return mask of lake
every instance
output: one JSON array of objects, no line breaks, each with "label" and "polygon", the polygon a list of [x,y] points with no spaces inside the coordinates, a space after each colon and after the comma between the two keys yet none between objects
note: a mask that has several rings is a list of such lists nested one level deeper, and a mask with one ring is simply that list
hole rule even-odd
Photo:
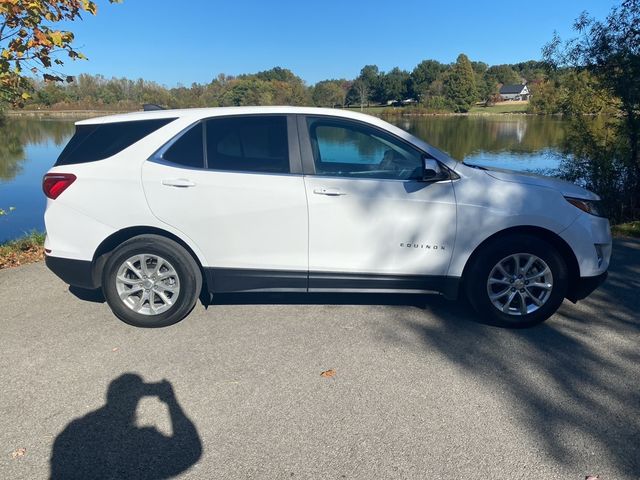
[{"label": "lake", "polygon": [[[451,155],[455,159],[481,165],[530,171],[552,171],[559,163],[558,152],[565,133],[566,122],[562,118],[516,115],[497,115],[493,116],[452,116],[396,117],[389,120],[393,123]],[[46,201],[41,189],[42,176],[52,166],[60,152],[74,131],[74,119],[23,118],[9,117],[0,127],[0,209],[15,208],[7,216],[0,216],[0,242],[18,237],[32,230],[44,230],[43,215]]]}]

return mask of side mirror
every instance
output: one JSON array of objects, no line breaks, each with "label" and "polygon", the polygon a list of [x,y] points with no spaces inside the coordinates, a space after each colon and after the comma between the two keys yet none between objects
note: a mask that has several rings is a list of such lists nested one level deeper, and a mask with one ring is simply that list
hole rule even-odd
[{"label": "side mirror", "polygon": [[448,177],[440,165],[439,162],[432,158],[424,157],[423,160],[423,175],[422,177],[423,181],[438,181],[447,179]]}]

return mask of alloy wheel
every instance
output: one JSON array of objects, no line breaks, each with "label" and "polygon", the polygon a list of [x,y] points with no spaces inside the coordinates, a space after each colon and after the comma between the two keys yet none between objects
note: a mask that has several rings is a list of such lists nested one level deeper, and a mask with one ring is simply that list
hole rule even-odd
[{"label": "alloy wheel", "polygon": [[155,254],[140,254],[131,257],[124,261],[118,269],[116,276],[116,290],[123,303],[134,312],[145,315],[158,315],[170,309],[176,301],[180,292],[180,280],[175,268],[165,259]]},{"label": "alloy wheel", "polygon": [[544,260],[532,254],[526,253],[516,253],[503,258],[494,266],[489,275],[486,287],[489,298],[495,308],[504,313],[515,316],[522,316],[530,314],[541,308],[548,300],[553,289],[553,278],[552,271]]}]

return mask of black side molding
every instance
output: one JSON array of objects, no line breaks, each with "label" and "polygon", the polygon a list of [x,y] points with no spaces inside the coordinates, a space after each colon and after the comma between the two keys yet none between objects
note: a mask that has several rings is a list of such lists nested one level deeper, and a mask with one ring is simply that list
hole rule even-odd
[{"label": "black side molding", "polygon": [[460,279],[446,276],[355,274],[344,273],[246,269],[218,268],[205,268],[205,274],[210,294],[221,293],[244,292],[369,292],[412,293],[439,292],[449,299],[457,299]]},{"label": "black side molding", "polygon": [[307,292],[308,271],[265,270],[253,269],[213,268],[204,268],[208,288],[211,293],[252,292],[265,292],[269,291],[274,292],[280,291],[285,292]]}]

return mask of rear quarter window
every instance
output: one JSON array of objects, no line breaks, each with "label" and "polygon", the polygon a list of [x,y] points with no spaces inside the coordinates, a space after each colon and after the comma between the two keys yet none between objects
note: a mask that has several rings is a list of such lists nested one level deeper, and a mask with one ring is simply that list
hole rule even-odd
[{"label": "rear quarter window", "polygon": [[106,159],[116,154],[174,120],[174,118],[159,119],[119,122],[100,124],[80,125],[76,127],[76,132],[59,156],[55,164],[56,166],[91,162]]}]

